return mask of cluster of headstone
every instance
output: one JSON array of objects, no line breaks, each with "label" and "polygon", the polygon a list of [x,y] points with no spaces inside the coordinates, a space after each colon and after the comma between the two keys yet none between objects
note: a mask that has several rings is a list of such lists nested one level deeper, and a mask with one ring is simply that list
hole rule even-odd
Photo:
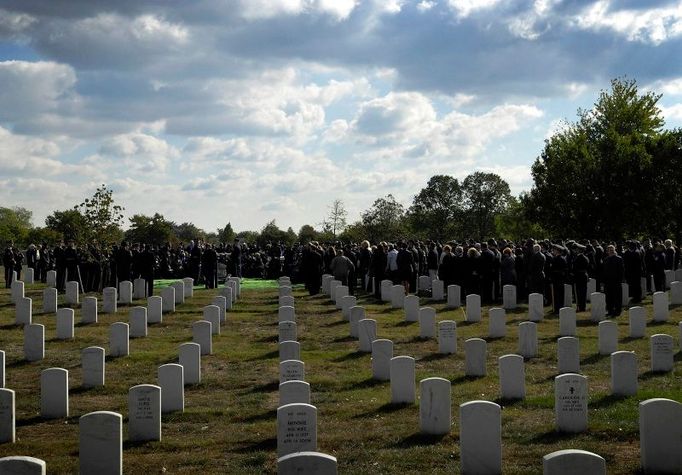
[{"label": "cluster of headstone", "polygon": [[[220,327],[226,320],[226,314],[240,294],[240,278],[230,277],[211,304],[203,308],[203,319],[192,323],[192,342],[180,344],[178,362],[158,366],[157,384],[141,384],[130,388],[128,394],[128,425],[129,441],[161,441],[161,414],[184,410],[184,386],[201,383],[201,356],[212,354],[212,336],[220,334]],[[118,305],[132,305],[134,300],[147,298],[147,307],[135,306],[129,308],[129,323],[119,322],[111,324],[109,332],[109,357],[123,357],[129,355],[129,339],[147,337],[148,323],[161,323],[164,313],[174,312],[176,305],[193,296],[193,278],[186,278],[162,289],[161,296],[146,297],[146,282],[140,278],[133,282],[121,282],[118,288],[104,288],[102,312],[118,314]],[[81,473],[122,473],[123,435],[121,414],[107,411],[97,411],[81,416],[79,420],[80,435],[79,460]],[[49,368],[42,371],[40,377],[40,416],[45,419],[60,419],[69,417],[69,372],[62,368]],[[24,324],[24,356],[27,361],[38,361],[45,358],[45,326],[32,323],[32,301],[24,296],[24,282],[13,281],[11,295],[16,307],[16,324]],[[0,443],[14,443],[16,419],[15,410],[15,391],[5,388],[5,353],[0,350]],[[85,389],[105,385],[105,348],[93,346],[81,350],[82,385]],[[70,308],[57,308],[57,290],[49,286],[44,291],[44,313],[56,314],[56,339],[74,339],[74,310]],[[46,463],[40,459],[22,456],[0,458],[0,473],[46,473]],[[83,299],[81,310],[83,323],[97,323],[98,298],[89,296]],[[68,282],[65,302],[73,306],[78,304],[78,282]],[[48,283],[56,278],[48,272]]]},{"label": "cluster of headstone", "polygon": [[[278,471],[279,475],[302,474],[336,475],[337,471],[337,458],[317,451],[317,408],[310,402],[310,384],[305,381],[305,363],[301,360],[300,347],[298,340],[294,297],[289,277],[281,277],[278,281],[279,300],[278,317],[279,379],[279,400],[277,412],[277,443]],[[344,299],[348,297],[348,291],[346,287]]]},{"label": "cluster of headstone", "polygon": [[[393,341],[377,337],[377,321],[366,317],[364,308],[356,305],[355,297],[348,296],[348,289],[330,275],[322,275],[322,290],[342,312],[342,317],[350,323],[350,336],[359,341],[359,351],[371,353],[372,377],[377,380],[390,382],[391,402],[395,404],[412,404],[416,402],[415,359],[409,356],[394,356]],[[580,373],[580,346],[576,331],[576,313],[569,294],[560,313],[557,346],[557,375],[555,379],[555,425],[557,431],[571,433],[588,431],[588,379]],[[674,473],[682,467],[682,404],[666,399],[652,399],[640,403],[640,430],[642,467],[646,473]],[[472,401],[460,405],[460,446],[463,473],[499,473],[501,466],[501,414],[499,405],[488,401]],[[518,325],[518,352],[498,357],[499,390],[501,400],[525,399],[525,359],[538,357],[537,323],[544,319],[544,303],[542,294],[529,294],[528,320]],[[615,396],[630,396],[637,393],[638,379],[638,362],[634,352],[618,350],[618,327],[616,322],[605,319],[606,309],[604,293],[591,292],[591,320],[598,324],[599,353],[611,357],[611,394]],[[430,307],[421,307],[418,295],[405,295],[404,287],[386,280],[381,282],[381,299],[395,308],[403,308],[406,322],[418,322],[420,338],[438,338],[438,351],[444,354],[457,353],[457,327],[455,321],[445,320],[436,323],[436,311]],[[420,381],[420,430],[427,434],[445,434],[450,431],[451,381],[441,378],[428,378]],[[545,473],[605,473],[605,460],[598,455],[578,450],[562,450],[545,456],[543,462]],[[673,336],[658,333],[650,337],[651,372],[669,372],[673,370],[675,350]],[[506,310],[516,308],[516,288],[510,284],[503,288],[503,307],[489,309],[487,338],[503,338],[507,335]],[[469,338],[464,343],[466,377],[486,376],[487,344],[483,338]],[[629,309],[629,337],[645,338],[646,313],[643,307],[636,306]],[[653,297],[653,322],[669,320],[668,292],[656,292]],[[466,295],[465,321],[481,322],[481,299],[479,295]],[[431,300],[443,300],[442,282],[423,276],[419,278],[419,289],[431,289]],[[461,288],[455,284],[447,288],[447,308],[460,307]],[[653,417],[660,417],[673,422],[654,428]],[[670,281],[671,288],[682,294],[682,282]],[[664,437],[667,442],[660,444],[650,442],[656,437]],[[682,323],[680,323],[680,343],[682,352]]]}]

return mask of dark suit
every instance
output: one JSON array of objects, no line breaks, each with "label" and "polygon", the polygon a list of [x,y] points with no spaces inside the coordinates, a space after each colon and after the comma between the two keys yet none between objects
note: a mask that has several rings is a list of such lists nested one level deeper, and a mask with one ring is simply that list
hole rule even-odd
[{"label": "dark suit", "polygon": [[620,316],[622,309],[622,283],[624,279],[624,268],[623,259],[617,255],[612,255],[607,257],[603,261],[603,271],[602,276],[604,284],[607,310],[608,315],[613,316]]}]

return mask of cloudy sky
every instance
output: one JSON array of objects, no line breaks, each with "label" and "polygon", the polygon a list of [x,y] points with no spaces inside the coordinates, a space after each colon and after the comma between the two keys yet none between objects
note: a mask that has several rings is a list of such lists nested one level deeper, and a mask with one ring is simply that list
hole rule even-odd
[{"label": "cloudy sky", "polygon": [[682,126],[682,1],[635,0],[0,0],[0,206],[23,206],[33,211],[37,226],[54,210],[72,207],[105,182],[129,214],[162,212],[167,218],[212,230],[230,221],[236,230],[259,229],[274,217],[281,227],[320,223],[333,199],[343,200],[353,220],[377,198],[391,193],[406,205],[433,174],[449,174],[461,178],[476,170],[497,172],[518,192],[531,188],[529,168],[549,135],[566,119],[574,121],[578,107],[588,108],[613,77],[626,75],[661,93],[667,128]]}]

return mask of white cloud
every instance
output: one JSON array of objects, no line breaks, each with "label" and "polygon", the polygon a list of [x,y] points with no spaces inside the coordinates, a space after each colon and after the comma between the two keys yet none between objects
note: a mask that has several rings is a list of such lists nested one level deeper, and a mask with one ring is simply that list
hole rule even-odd
[{"label": "white cloud", "polygon": [[114,160],[119,159],[123,162],[118,164],[129,167],[132,171],[154,173],[161,173],[166,172],[169,162],[179,156],[179,151],[164,140],[147,134],[139,133],[130,133],[116,136],[104,142],[100,149],[101,154]]},{"label": "white cloud", "polygon": [[319,12],[330,15],[339,20],[343,20],[349,17],[356,6],[358,0],[240,0],[241,14],[244,18],[251,20],[265,19],[281,15],[298,15],[306,13],[314,13]]},{"label": "white cloud", "polygon": [[499,4],[503,0],[448,0],[448,4],[456,13],[461,18],[465,18],[474,13],[479,11],[491,9]]},{"label": "white cloud", "polygon": [[13,35],[21,32],[29,27],[37,21],[36,18],[28,14],[11,12],[0,8],[0,36],[5,35]]},{"label": "white cloud", "polygon": [[435,1],[427,0],[421,0],[417,5],[417,9],[422,12],[423,12],[427,11],[431,9],[436,5]]},{"label": "white cloud", "polygon": [[678,103],[673,105],[665,107],[661,107],[663,116],[666,121],[671,121],[682,122],[682,103]]}]

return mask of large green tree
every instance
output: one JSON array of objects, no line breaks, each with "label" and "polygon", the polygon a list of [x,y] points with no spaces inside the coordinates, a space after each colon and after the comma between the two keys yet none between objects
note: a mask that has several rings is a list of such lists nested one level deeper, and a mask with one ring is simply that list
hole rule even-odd
[{"label": "large green tree", "polygon": [[91,198],[87,198],[74,208],[82,215],[85,222],[84,237],[87,241],[100,243],[106,246],[110,246],[120,241],[123,236],[123,232],[121,228],[124,217],[122,213],[124,209],[115,203],[113,197],[113,191],[104,184],[97,188],[95,192]]},{"label": "large green tree", "polygon": [[367,237],[372,242],[377,242],[383,240],[394,240],[401,237],[405,234],[405,210],[402,204],[398,202],[392,194],[389,194],[384,197],[377,199],[370,208],[362,213],[361,218]]},{"label": "large green tree", "polygon": [[174,241],[173,227],[173,223],[167,220],[160,213],[156,213],[152,216],[137,214],[130,218],[130,227],[125,233],[125,237],[128,241],[161,246],[168,242]]},{"label": "large green tree", "polygon": [[0,207],[0,245],[5,246],[12,240],[18,246],[25,246],[32,226],[32,212],[24,208],[18,207],[9,208],[5,207]]},{"label": "large green tree", "polygon": [[662,131],[664,123],[658,103],[661,96],[653,92],[639,93],[636,81],[627,79],[613,79],[610,91],[601,91],[592,110],[578,110],[578,121],[569,124],[546,141],[543,151],[532,167],[533,189],[523,201],[529,215],[555,236],[592,237],[615,239],[650,232],[652,228],[661,224],[655,208],[668,206],[661,199],[659,191],[662,187],[679,190],[682,182],[670,182],[680,174],[676,171],[661,182],[660,169],[678,170],[682,164],[679,146],[675,148],[675,139]]},{"label": "large green tree", "polygon": [[61,211],[55,211],[45,219],[46,228],[60,235],[65,240],[73,240],[80,243],[85,242],[88,236],[87,223],[82,213],[77,209],[69,209]]},{"label": "large green tree", "polygon": [[453,237],[460,229],[459,225],[463,211],[463,190],[458,180],[452,176],[444,175],[435,175],[430,178],[426,186],[414,197],[412,205],[408,211],[409,221],[414,234],[420,237],[442,240]]},{"label": "large green tree", "polygon": [[495,218],[505,211],[512,198],[508,183],[495,173],[476,172],[467,176],[462,183],[463,193],[464,218],[462,222],[464,233],[470,237],[481,239],[494,236],[495,231]]}]

